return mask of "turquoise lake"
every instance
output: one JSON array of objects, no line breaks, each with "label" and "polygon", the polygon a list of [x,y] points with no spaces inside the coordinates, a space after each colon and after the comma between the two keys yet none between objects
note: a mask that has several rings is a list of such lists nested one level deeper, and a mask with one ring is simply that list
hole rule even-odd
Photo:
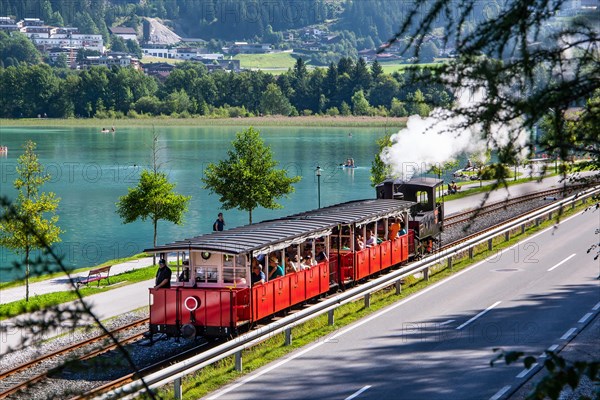
[{"label": "turquoise lake", "polygon": [[[99,128],[22,128],[0,127],[0,145],[9,146],[8,155],[0,155],[0,195],[14,199],[16,192],[12,185],[16,175],[15,167],[25,141],[30,139],[37,143],[36,153],[52,178],[41,190],[55,192],[61,199],[58,212],[60,217],[59,224],[64,231],[61,243],[55,246],[56,251],[63,256],[65,265],[74,268],[93,266],[110,259],[130,256],[152,246],[152,225],[150,221],[123,224],[115,211],[118,198],[127,193],[127,189],[136,185],[140,171],[151,164],[152,128],[119,128],[116,133],[101,133]],[[318,165],[323,169],[320,181],[321,207],[355,199],[374,198],[374,190],[370,184],[370,166],[377,150],[376,139],[385,133],[383,128],[334,128],[258,127],[265,143],[271,147],[274,157],[289,174],[302,176],[291,196],[280,201],[283,208],[274,210],[258,209],[253,212],[253,222],[318,208],[318,181],[314,171]],[[158,245],[208,232],[219,211],[224,213],[227,228],[248,224],[248,214],[244,211],[222,209],[217,196],[204,189],[201,180],[206,164],[224,159],[236,132],[245,127],[189,127],[155,128],[159,136],[160,158],[171,182],[177,183],[176,192],[192,196],[183,224],[179,226],[159,220]],[[0,248],[1,281],[13,280],[18,272],[10,268],[16,256],[6,248]],[[350,157],[354,158],[357,169],[343,169],[338,166]]]}]

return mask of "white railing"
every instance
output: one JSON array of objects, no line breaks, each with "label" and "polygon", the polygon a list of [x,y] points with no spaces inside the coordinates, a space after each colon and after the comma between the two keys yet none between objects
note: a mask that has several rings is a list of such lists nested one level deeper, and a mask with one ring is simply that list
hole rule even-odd
[{"label": "white railing", "polygon": [[[501,235],[507,235],[511,231],[522,226],[524,231],[525,224],[538,220],[545,216],[569,205],[575,206],[575,202],[584,201],[593,195],[600,194],[600,185],[569,197],[484,233],[476,238],[471,239],[392,272],[354,288],[343,292],[268,325],[239,336],[234,339],[207,351],[147,376],[143,378],[150,389],[156,389],[171,382],[175,383],[175,398],[181,398],[181,378],[229,356],[236,355],[236,369],[242,370],[242,351],[280,333],[285,333],[285,344],[291,344],[291,329],[309,320],[324,314],[329,313],[329,324],[334,325],[334,310],[343,305],[364,298],[366,308],[370,303],[370,294],[395,284],[397,294],[401,291],[400,279],[422,271],[427,279],[429,273],[429,269],[436,266],[442,261],[449,260],[448,265],[451,266],[452,257],[457,256],[467,251],[472,255],[472,248],[488,241],[488,247],[492,246],[491,240]],[[132,398],[141,393],[144,389],[142,381],[138,380],[100,396],[101,399]]]}]

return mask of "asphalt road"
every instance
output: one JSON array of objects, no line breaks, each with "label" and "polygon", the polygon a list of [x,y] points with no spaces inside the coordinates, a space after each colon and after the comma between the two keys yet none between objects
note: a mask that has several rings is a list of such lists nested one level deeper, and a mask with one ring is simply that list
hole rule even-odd
[{"label": "asphalt road", "polygon": [[558,229],[551,228],[529,239],[412,296],[334,333],[327,338],[304,348],[249,375],[220,391],[214,393],[208,398],[236,399],[497,399],[508,393],[528,375],[521,363],[508,366],[501,362],[490,368],[490,361],[496,356],[492,349],[521,350],[538,357],[544,350],[557,348],[566,342],[585,321],[591,320],[600,308],[600,262],[587,252],[590,245],[598,242],[594,232],[600,228],[600,211],[588,212],[564,220]]}]

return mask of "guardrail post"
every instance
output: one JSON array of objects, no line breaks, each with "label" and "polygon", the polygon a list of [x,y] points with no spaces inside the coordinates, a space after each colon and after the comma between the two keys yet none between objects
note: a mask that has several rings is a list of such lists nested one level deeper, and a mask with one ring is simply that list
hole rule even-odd
[{"label": "guardrail post", "polygon": [[424,280],[427,281],[429,280],[429,267],[428,267],[423,270],[424,278]]},{"label": "guardrail post", "polygon": [[453,258],[451,255],[449,258],[448,256],[447,263],[447,267],[451,270],[452,270],[453,264]]},{"label": "guardrail post", "polygon": [[468,249],[469,259],[473,259],[473,247],[471,247]]},{"label": "guardrail post", "polygon": [[370,293],[366,293],[364,299],[365,308],[370,308],[371,293],[370,295]]},{"label": "guardrail post", "polygon": [[509,241],[510,237],[510,235],[509,231],[506,231],[504,235],[505,239],[505,241]]},{"label": "guardrail post", "polygon": [[285,332],[285,345],[288,346],[292,344],[292,335],[291,328],[286,328],[284,332]]},{"label": "guardrail post", "polygon": [[174,381],[174,397],[176,400],[180,400],[182,397],[182,391],[181,382],[181,378],[176,378]]},{"label": "guardrail post", "polygon": [[552,218],[552,211],[550,211],[548,215],[548,220],[551,220]]},{"label": "guardrail post", "polygon": [[239,351],[235,353],[235,368],[237,372],[242,372],[243,367],[242,358],[242,351]]},{"label": "guardrail post", "polygon": [[398,279],[395,283],[396,295],[400,295],[401,293],[401,281],[399,280]]},{"label": "guardrail post", "polygon": [[493,239],[489,239],[488,242],[488,251],[492,251],[493,247]]},{"label": "guardrail post", "polygon": [[525,223],[521,225],[521,234],[524,234],[526,229],[525,224]]},{"label": "guardrail post", "polygon": [[328,325],[333,326],[335,322],[334,315],[334,311],[333,309],[328,311]]},{"label": "guardrail post", "polygon": [[540,219],[539,217],[535,219],[535,226],[538,227],[539,227],[540,223]]}]

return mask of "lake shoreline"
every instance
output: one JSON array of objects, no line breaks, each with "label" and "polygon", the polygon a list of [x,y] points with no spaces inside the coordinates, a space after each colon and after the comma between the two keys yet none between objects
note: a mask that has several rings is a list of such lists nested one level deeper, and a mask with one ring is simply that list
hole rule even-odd
[{"label": "lake shoreline", "polygon": [[115,119],[80,118],[58,119],[48,118],[0,119],[0,127],[55,127],[59,126],[70,127],[74,126],[108,128],[113,127],[135,127],[146,126],[151,127],[180,126],[191,126],[195,127],[204,126],[237,126],[246,127],[250,126],[257,127],[283,126],[290,127],[366,127],[399,128],[405,127],[407,118],[355,116],[300,116],[296,117],[274,116],[266,116],[262,117],[232,118],[208,118],[204,117],[190,118],[151,117],[147,118]]}]

